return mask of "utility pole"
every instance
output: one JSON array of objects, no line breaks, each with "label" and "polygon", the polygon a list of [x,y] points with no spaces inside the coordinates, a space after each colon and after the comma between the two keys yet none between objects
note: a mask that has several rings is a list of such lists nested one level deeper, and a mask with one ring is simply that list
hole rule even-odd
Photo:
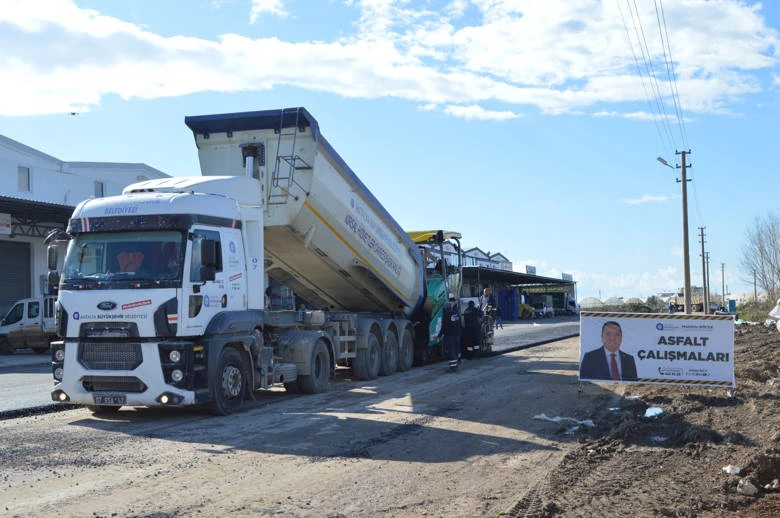
[{"label": "utility pole", "polygon": [[708,314],[708,293],[709,291],[708,286],[708,282],[707,270],[705,264],[706,257],[705,250],[705,243],[704,232],[706,227],[699,227],[700,232],[701,250],[702,264],[703,286],[703,305],[704,313]]},{"label": "utility pole", "polygon": [[706,269],[707,293],[705,299],[706,307],[705,314],[709,314],[709,307],[710,297],[709,290],[710,286],[709,263],[710,263],[709,258],[709,252],[706,252]]},{"label": "utility pole", "polygon": [[725,291],[725,263],[721,263],[722,283],[722,304],[723,308],[728,309],[726,306]]},{"label": "utility pole", "polygon": [[675,154],[681,155],[681,166],[676,166],[681,168],[681,179],[675,180],[681,184],[682,192],[682,209],[683,231],[683,239],[684,285],[684,312],[688,315],[691,311],[691,284],[690,275],[689,252],[688,225],[687,194],[687,168],[690,167],[686,162],[686,156],[690,154],[690,150],[686,151],[675,151]]}]

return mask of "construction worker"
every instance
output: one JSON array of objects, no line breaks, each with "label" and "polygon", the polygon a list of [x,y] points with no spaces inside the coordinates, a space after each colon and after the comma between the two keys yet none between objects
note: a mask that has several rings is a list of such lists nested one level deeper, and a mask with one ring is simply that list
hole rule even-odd
[{"label": "construction worker", "polygon": [[441,331],[444,343],[444,352],[449,362],[448,366],[449,372],[456,372],[460,362],[461,336],[461,319],[458,304],[454,294],[449,293],[449,304],[444,306]]}]

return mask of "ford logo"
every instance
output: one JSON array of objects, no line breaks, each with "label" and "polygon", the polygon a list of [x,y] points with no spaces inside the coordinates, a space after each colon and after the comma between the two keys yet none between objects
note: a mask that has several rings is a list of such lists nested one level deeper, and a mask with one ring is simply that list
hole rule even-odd
[{"label": "ford logo", "polygon": [[101,310],[111,310],[115,309],[117,305],[115,302],[109,301],[103,301],[103,302],[98,303],[97,308]]}]

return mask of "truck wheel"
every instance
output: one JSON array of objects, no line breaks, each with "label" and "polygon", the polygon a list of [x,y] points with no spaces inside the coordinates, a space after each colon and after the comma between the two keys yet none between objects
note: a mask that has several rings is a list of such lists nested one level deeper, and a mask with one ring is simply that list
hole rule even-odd
[{"label": "truck wheel", "polygon": [[353,371],[356,378],[360,380],[370,380],[374,379],[378,376],[381,360],[379,343],[377,337],[373,333],[369,333],[367,339],[366,348],[358,349],[353,366]]},{"label": "truck wheel", "polygon": [[216,415],[229,415],[239,408],[243,400],[246,384],[246,369],[240,353],[234,349],[225,346],[220,354],[215,372],[212,399],[209,406],[211,411]]},{"label": "truck wheel", "polygon": [[412,368],[414,360],[414,346],[412,333],[407,328],[403,333],[399,349],[398,370],[402,372],[407,371]]},{"label": "truck wheel", "polygon": [[0,338],[0,354],[4,355],[8,355],[13,354],[14,350],[11,348],[10,343],[7,338]]},{"label": "truck wheel", "polygon": [[323,340],[317,340],[313,347],[310,364],[310,370],[308,375],[299,375],[297,379],[298,388],[302,393],[309,394],[321,393],[328,389],[331,369],[330,366],[330,356],[326,345]]},{"label": "truck wheel", "polygon": [[91,412],[96,415],[104,415],[117,413],[120,410],[121,406],[113,405],[86,405],[86,408]]},{"label": "truck wheel", "polygon": [[383,376],[389,376],[397,370],[399,357],[398,346],[398,342],[396,336],[391,332],[387,334],[384,345],[381,349],[382,354],[379,374]]}]

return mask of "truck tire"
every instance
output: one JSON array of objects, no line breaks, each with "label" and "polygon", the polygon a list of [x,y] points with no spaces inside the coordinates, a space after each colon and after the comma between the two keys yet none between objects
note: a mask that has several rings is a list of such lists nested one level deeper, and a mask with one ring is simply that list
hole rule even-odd
[{"label": "truck tire", "polygon": [[327,346],[323,340],[317,340],[313,347],[308,375],[299,375],[297,379],[297,387],[303,394],[312,394],[324,392],[328,389],[331,369],[330,360],[330,356]]},{"label": "truck tire", "polygon": [[121,406],[115,405],[86,405],[86,408],[91,412],[96,415],[104,415],[117,413],[120,410]]},{"label": "truck tire", "polygon": [[381,349],[381,362],[379,374],[383,376],[387,376],[392,374],[397,370],[399,357],[399,350],[397,338],[393,332],[390,332],[386,335],[384,343]]},{"label": "truck tire", "polygon": [[353,371],[356,378],[360,380],[374,380],[378,375],[381,361],[380,354],[380,348],[378,339],[373,333],[369,333],[366,342],[366,347],[357,350],[356,357],[353,364]]},{"label": "truck tire", "polygon": [[7,338],[0,338],[0,354],[4,355],[8,355],[13,354],[14,350],[11,348],[10,343]]},{"label": "truck tire", "polygon": [[412,368],[414,360],[414,345],[412,333],[409,329],[405,329],[402,335],[401,343],[399,347],[398,368],[397,366],[398,371],[403,372],[407,371]]},{"label": "truck tire", "polygon": [[216,415],[229,415],[239,408],[243,400],[247,382],[246,367],[240,353],[232,348],[226,347],[221,350],[214,376],[212,399],[209,405],[210,411]]}]

